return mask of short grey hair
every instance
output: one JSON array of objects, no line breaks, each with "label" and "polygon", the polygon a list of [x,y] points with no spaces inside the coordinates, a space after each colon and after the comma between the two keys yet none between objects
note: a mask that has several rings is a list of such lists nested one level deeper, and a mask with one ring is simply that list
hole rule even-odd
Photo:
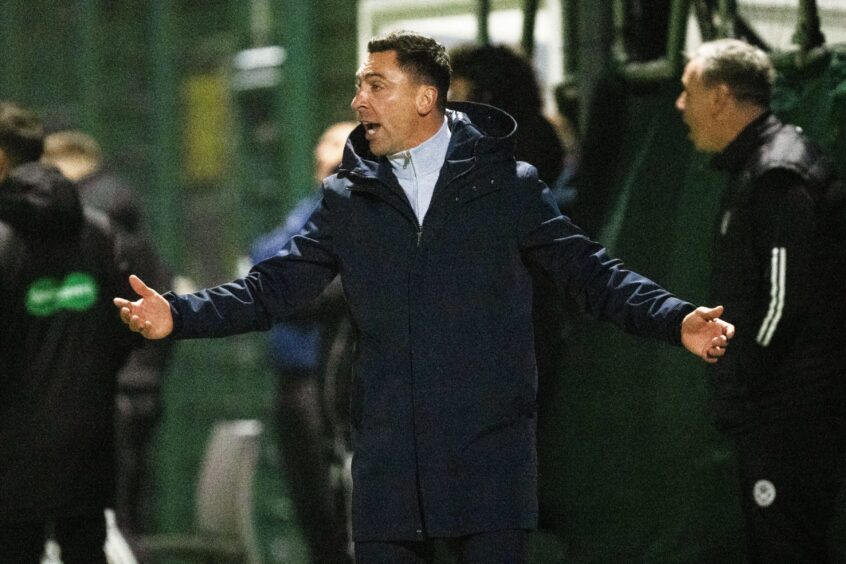
[{"label": "short grey hair", "polygon": [[768,107],[771,99],[773,85],[775,78],[775,69],[768,55],[762,50],[738,39],[721,39],[704,43],[697,48],[690,58],[702,60],[702,79],[705,86],[710,87],[722,83],[727,85],[737,101],[753,103],[763,107]]}]

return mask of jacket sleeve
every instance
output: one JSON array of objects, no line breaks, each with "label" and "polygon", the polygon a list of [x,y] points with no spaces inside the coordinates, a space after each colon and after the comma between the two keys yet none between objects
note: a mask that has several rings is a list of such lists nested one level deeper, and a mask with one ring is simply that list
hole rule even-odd
[{"label": "jacket sleeve", "polygon": [[642,336],[656,338],[678,345],[681,339],[681,323],[685,315],[694,309],[692,305],[677,298],[653,281],[625,268],[620,260],[610,257],[604,247],[593,241],[567,217],[560,213],[548,188],[541,182],[530,178],[524,191],[526,197],[519,226],[519,243],[525,260],[535,264],[546,272],[564,289],[574,295],[590,315],[596,318],[613,322],[626,332]]},{"label": "jacket sleeve", "polygon": [[743,309],[744,315],[736,320],[737,334],[725,359],[727,364],[720,368],[740,374],[751,385],[758,386],[766,383],[767,376],[783,351],[787,350],[800,324],[805,310],[812,299],[813,284],[803,278],[814,271],[810,263],[814,254],[814,235],[816,231],[816,205],[809,191],[798,176],[786,170],[776,170],[765,174],[756,181],[751,203],[752,215],[752,249],[755,259],[749,268],[755,268],[756,288],[750,294],[751,303]]},{"label": "jacket sleeve", "polygon": [[303,231],[294,237],[275,255],[255,265],[245,277],[223,285],[186,295],[164,294],[170,303],[174,319],[173,338],[197,338],[225,336],[258,330],[266,330],[275,322],[284,318],[319,295],[338,273],[338,261],[333,249],[329,206],[325,197],[310,217]]}]

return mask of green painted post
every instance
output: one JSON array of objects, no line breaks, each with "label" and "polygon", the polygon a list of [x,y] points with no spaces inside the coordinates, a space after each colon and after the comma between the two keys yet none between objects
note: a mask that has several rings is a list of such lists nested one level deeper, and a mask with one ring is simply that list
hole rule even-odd
[{"label": "green painted post", "polygon": [[283,152],[280,156],[282,168],[282,177],[285,181],[282,203],[289,209],[301,197],[313,189],[313,148],[317,140],[316,127],[316,114],[319,110],[319,102],[316,90],[316,75],[318,71],[313,55],[314,49],[313,41],[316,14],[313,2],[304,2],[300,0],[277,0],[275,13],[282,42],[288,53],[288,57],[282,68],[282,84],[278,90],[279,100],[278,106],[281,110],[280,120],[282,124]]},{"label": "green painted post", "polygon": [[490,45],[489,26],[490,0],[478,0],[477,15],[478,26],[477,37],[477,43],[481,45]]},{"label": "green painted post", "polygon": [[674,75],[680,74],[684,65],[684,47],[685,43],[688,18],[690,10],[690,4],[691,0],[674,0],[671,7],[671,13],[669,27],[667,49],[667,57],[671,73]]},{"label": "green painted post", "polygon": [[99,18],[100,0],[81,0],[81,16],[78,34],[80,49],[80,53],[77,76],[80,85],[81,119],[82,128],[88,132],[101,142],[103,130],[101,116],[103,105],[99,95],[101,88],[101,77],[99,59],[101,45],[99,40],[100,36]]},{"label": "green painted post", "polygon": [[[20,35],[26,27],[22,25],[20,2],[0,2],[0,45],[4,54],[13,54],[17,53]],[[15,55],[0,56],[0,69],[3,73],[0,77],[0,95],[3,99],[16,100],[21,96],[24,82],[24,71],[22,63],[23,57]]]},{"label": "green painted post", "polygon": [[796,29],[791,41],[798,46],[802,52],[807,52],[814,48],[822,46],[825,42],[825,37],[821,30],[821,25],[816,0],[800,0],[798,18]]},{"label": "green painted post", "polygon": [[562,7],[562,27],[564,51],[564,75],[569,80],[575,80],[575,75],[579,68],[579,21],[578,14],[579,0],[564,0]]},{"label": "green painted post", "polygon": [[162,253],[170,265],[182,265],[182,234],[181,230],[182,216],[180,191],[180,152],[179,139],[180,125],[178,110],[177,61],[174,4],[173,0],[153,0],[151,4],[152,30],[149,48],[152,55],[154,104],[152,125],[154,150],[153,161],[153,193],[150,199],[152,205],[151,218],[152,230]]},{"label": "green painted post", "polygon": [[736,32],[734,32],[737,13],[737,5],[735,0],[719,0],[719,12],[720,16],[719,21],[719,31],[720,37],[734,37]]},{"label": "green painted post", "polygon": [[523,9],[523,25],[521,42],[522,50],[526,57],[531,58],[533,55],[535,44],[535,38],[534,36],[536,17],[539,5],[539,0],[524,0]]}]

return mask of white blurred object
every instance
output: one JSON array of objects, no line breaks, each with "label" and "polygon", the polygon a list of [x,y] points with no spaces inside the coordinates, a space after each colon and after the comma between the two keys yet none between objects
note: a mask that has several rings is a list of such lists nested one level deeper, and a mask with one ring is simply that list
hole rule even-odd
[{"label": "white blurred object", "polygon": [[109,564],[138,564],[137,560],[134,555],[129,545],[118,528],[114,509],[105,509],[106,529],[106,541],[104,545],[104,550]]},{"label": "white blurred object", "polygon": [[[182,275],[174,276],[172,290],[178,294],[186,294],[195,292],[199,289],[195,281],[189,277]],[[163,291],[166,289],[157,289],[157,291]]]},{"label": "white blurred object", "polygon": [[53,539],[48,539],[45,544],[45,548],[39,564],[63,564],[61,558],[61,550],[59,544]]}]

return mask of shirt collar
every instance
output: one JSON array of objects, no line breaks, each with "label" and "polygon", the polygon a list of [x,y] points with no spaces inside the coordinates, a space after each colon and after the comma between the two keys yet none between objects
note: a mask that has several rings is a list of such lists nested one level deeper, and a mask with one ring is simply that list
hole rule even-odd
[{"label": "shirt collar", "polygon": [[406,178],[415,175],[422,176],[441,169],[445,159],[451,136],[451,132],[448,126],[446,117],[444,117],[443,124],[434,135],[416,147],[388,156],[395,175],[399,178]]}]

